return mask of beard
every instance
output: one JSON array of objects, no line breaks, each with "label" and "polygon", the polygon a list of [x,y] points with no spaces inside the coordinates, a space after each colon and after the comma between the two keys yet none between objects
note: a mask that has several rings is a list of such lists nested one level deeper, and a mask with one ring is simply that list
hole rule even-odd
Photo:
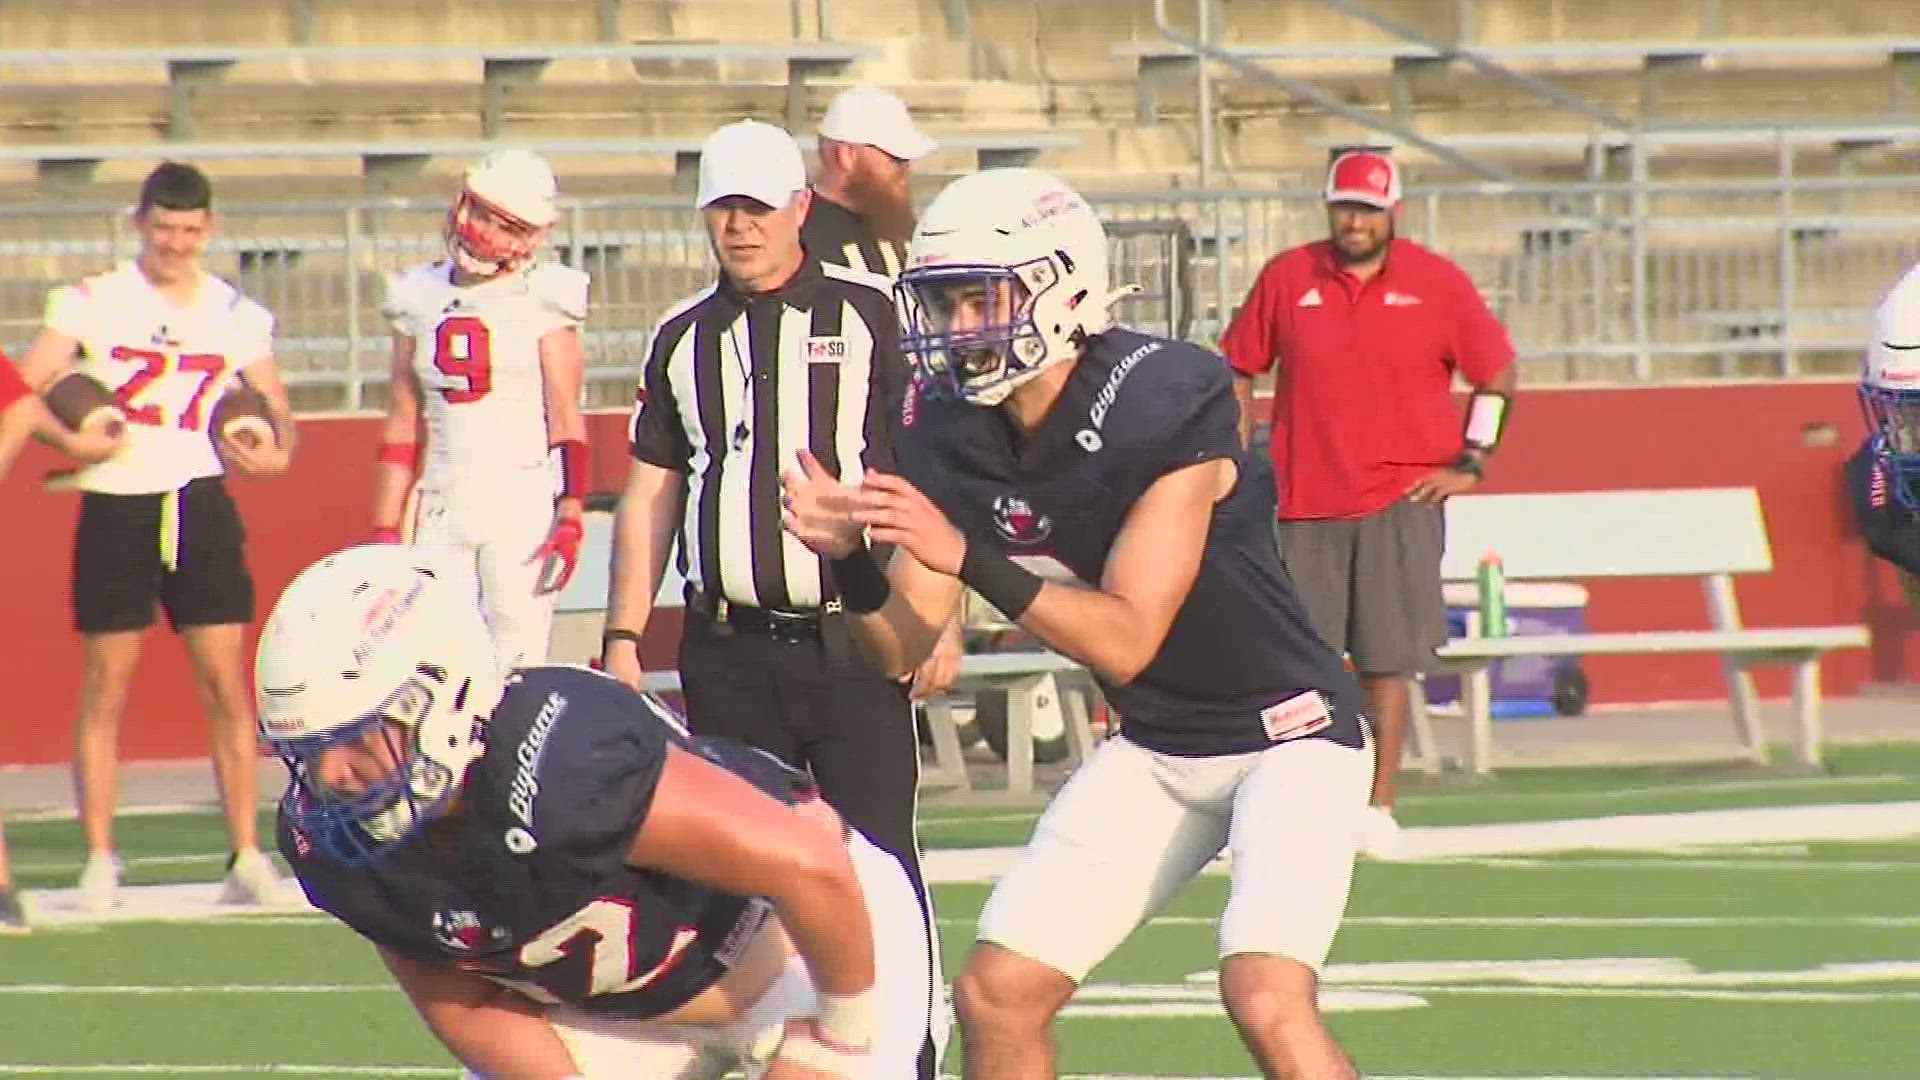
[{"label": "beard", "polygon": [[909,192],[905,184],[896,188],[876,181],[868,175],[852,177],[848,190],[855,204],[852,208],[861,216],[879,241],[905,244],[910,240],[916,223],[916,216]]}]

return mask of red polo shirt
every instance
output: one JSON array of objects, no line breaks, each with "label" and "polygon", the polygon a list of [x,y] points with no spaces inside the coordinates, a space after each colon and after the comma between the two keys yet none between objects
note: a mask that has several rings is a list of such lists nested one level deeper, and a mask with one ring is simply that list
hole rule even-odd
[{"label": "red polo shirt", "polygon": [[0,411],[4,411],[16,401],[30,393],[30,389],[19,374],[17,369],[4,352],[0,352]]},{"label": "red polo shirt", "polygon": [[1381,271],[1364,283],[1337,266],[1328,240],[1284,251],[1266,265],[1222,338],[1221,348],[1233,369],[1252,377],[1279,365],[1272,408],[1272,451],[1283,520],[1361,517],[1393,504],[1421,476],[1456,459],[1462,448],[1461,417],[1450,390],[1456,368],[1472,385],[1485,385],[1514,359],[1512,344],[1466,274],[1453,262],[1410,241],[1394,239]]}]

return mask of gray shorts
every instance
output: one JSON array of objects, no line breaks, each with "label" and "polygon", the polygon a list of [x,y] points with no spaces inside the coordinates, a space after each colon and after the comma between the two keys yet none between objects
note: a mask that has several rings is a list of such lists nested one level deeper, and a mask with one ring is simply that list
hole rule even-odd
[{"label": "gray shorts", "polygon": [[1348,653],[1359,672],[1370,675],[1412,675],[1433,668],[1433,651],[1448,638],[1439,572],[1444,543],[1444,517],[1441,507],[1401,500],[1371,515],[1357,519],[1281,521],[1276,535],[1287,570],[1314,626],[1333,649]]}]

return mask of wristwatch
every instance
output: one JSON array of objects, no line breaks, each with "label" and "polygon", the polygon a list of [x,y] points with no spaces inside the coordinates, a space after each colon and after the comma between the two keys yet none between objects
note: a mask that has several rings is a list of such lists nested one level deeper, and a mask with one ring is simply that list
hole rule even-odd
[{"label": "wristwatch", "polygon": [[1484,468],[1482,460],[1477,456],[1467,452],[1463,452],[1451,466],[1453,470],[1469,474],[1477,479],[1484,479]]}]

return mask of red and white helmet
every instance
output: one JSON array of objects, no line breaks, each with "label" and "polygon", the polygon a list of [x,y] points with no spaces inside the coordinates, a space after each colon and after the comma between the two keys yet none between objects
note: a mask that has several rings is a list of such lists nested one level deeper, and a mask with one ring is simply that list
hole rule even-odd
[{"label": "red and white helmet", "polygon": [[550,165],[539,154],[519,149],[496,150],[466,168],[460,192],[450,211],[445,233],[449,256],[463,271],[488,278],[517,269],[529,262],[557,219],[557,183]]}]

